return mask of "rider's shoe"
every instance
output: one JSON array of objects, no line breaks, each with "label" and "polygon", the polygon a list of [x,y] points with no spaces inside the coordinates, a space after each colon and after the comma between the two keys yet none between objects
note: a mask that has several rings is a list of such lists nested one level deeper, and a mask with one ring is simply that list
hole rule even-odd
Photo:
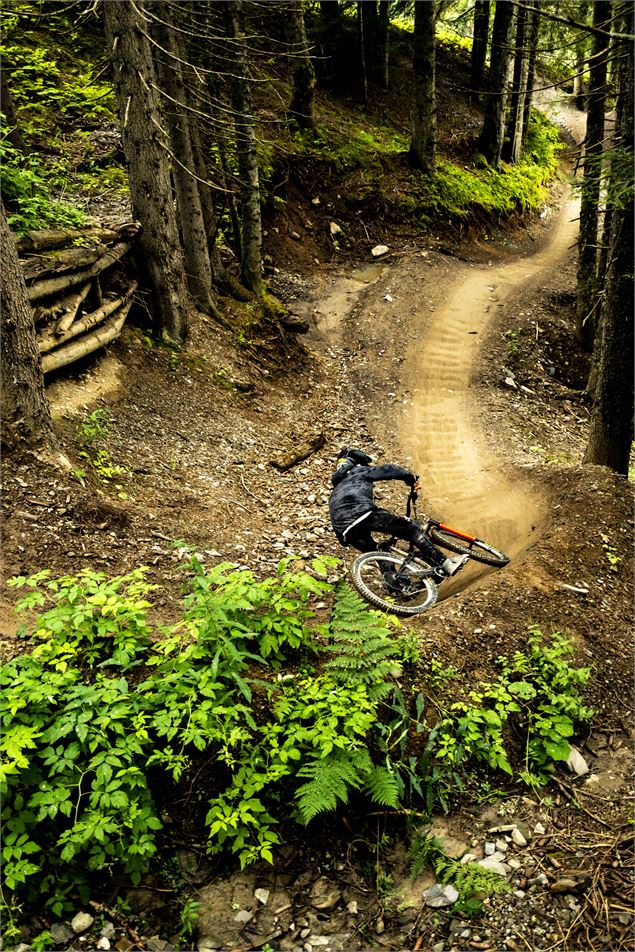
[{"label": "rider's shoe", "polygon": [[457,556],[453,558],[446,558],[445,560],[439,568],[440,568],[446,577],[450,577],[457,573],[469,560],[468,554],[463,556]]}]

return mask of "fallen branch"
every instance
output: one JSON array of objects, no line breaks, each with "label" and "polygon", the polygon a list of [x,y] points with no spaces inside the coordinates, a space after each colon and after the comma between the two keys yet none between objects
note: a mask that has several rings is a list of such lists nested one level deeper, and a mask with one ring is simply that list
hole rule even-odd
[{"label": "fallen branch", "polygon": [[29,301],[35,301],[64,289],[84,282],[96,276],[118,261],[131,247],[130,242],[119,242],[111,248],[90,268],[69,274],[35,283],[27,289]]},{"label": "fallen branch", "polygon": [[59,325],[54,332],[48,334],[39,339],[38,346],[40,353],[47,353],[60,345],[102,322],[127,302],[136,289],[138,283],[134,280],[126,290],[125,294],[106,303],[98,309],[83,316],[80,320],[72,323],[60,337],[59,330]]},{"label": "fallen branch", "polygon": [[88,283],[78,291],[72,292],[49,307],[37,307],[33,309],[34,317],[36,323],[41,323],[53,319],[60,318],[58,325],[59,330],[63,323],[65,326],[61,329],[66,329],[73,321],[81,304],[86,297],[91,287],[90,283]]},{"label": "fallen branch", "polygon": [[26,282],[35,279],[41,279],[43,275],[56,274],[69,270],[86,267],[99,259],[107,250],[107,245],[100,243],[90,247],[71,248],[66,249],[51,257],[43,256],[26,260],[22,265],[21,269]]},{"label": "fallen branch", "polygon": [[128,301],[103,327],[100,327],[76,342],[67,344],[44,356],[42,360],[42,370],[44,374],[68,365],[113,341],[120,333],[131,306],[132,302]]},{"label": "fallen branch", "polygon": [[62,248],[72,243],[80,240],[108,242],[116,240],[119,236],[119,230],[104,228],[90,228],[83,230],[72,230],[74,231],[56,229],[50,230],[34,231],[27,235],[20,237],[16,243],[19,254]]},{"label": "fallen branch", "polygon": [[98,912],[103,914],[121,927],[125,929],[133,943],[142,951],[146,948],[137,932],[119,912],[103,903],[92,900],[89,900],[89,905]]},{"label": "fallen branch", "polygon": [[270,465],[283,472],[288,470],[298,463],[303,461],[316,452],[325,445],[326,439],[324,433],[320,432],[316,436],[300,445],[295,449],[275,459],[270,461]]},{"label": "fallen branch", "polygon": [[91,287],[89,282],[79,291],[72,294],[66,299],[72,302],[58,322],[56,329],[58,333],[62,334],[69,328],[75,319],[81,304],[85,299]]}]

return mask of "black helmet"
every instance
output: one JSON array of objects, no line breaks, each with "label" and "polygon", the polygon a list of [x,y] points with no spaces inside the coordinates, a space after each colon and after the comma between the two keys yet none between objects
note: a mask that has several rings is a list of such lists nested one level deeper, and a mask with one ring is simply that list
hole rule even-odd
[{"label": "black helmet", "polygon": [[344,447],[338,454],[338,462],[344,460],[348,460],[358,465],[369,466],[372,461],[372,457],[363,451],[353,448]]}]

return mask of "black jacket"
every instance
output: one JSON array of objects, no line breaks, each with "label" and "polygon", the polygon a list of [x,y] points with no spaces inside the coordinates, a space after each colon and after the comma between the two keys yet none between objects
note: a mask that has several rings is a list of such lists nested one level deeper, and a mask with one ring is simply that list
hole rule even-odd
[{"label": "black jacket", "polygon": [[399,479],[412,486],[416,477],[409,471],[397,465],[387,464],[379,466],[363,466],[347,461],[339,466],[332,475],[331,480],[333,488],[329,505],[331,521],[334,529],[340,537],[357,519],[376,508],[373,498],[373,482]]}]

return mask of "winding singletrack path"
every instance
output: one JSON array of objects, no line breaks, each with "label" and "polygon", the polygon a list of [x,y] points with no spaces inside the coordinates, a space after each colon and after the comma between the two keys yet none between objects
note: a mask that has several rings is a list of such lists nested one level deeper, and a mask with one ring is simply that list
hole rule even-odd
[{"label": "winding singletrack path", "polygon": [[487,328],[496,315],[497,309],[515,297],[522,297],[524,287],[563,261],[576,238],[578,211],[575,203],[569,199],[561,208],[548,241],[537,253],[494,267],[476,265],[459,277],[447,299],[426,322],[426,327],[409,351],[404,368],[404,382],[411,384],[412,404],[402,419],[399,441],[413,461],[413,468],[420,473],[427,501],[433,513],[449,523],[478,535],[514,556],[527,547],[535,529],[542,521],[545,504],[527,485],[508,475],[495,455],[476,416],[470,384],[477,356]]}]

